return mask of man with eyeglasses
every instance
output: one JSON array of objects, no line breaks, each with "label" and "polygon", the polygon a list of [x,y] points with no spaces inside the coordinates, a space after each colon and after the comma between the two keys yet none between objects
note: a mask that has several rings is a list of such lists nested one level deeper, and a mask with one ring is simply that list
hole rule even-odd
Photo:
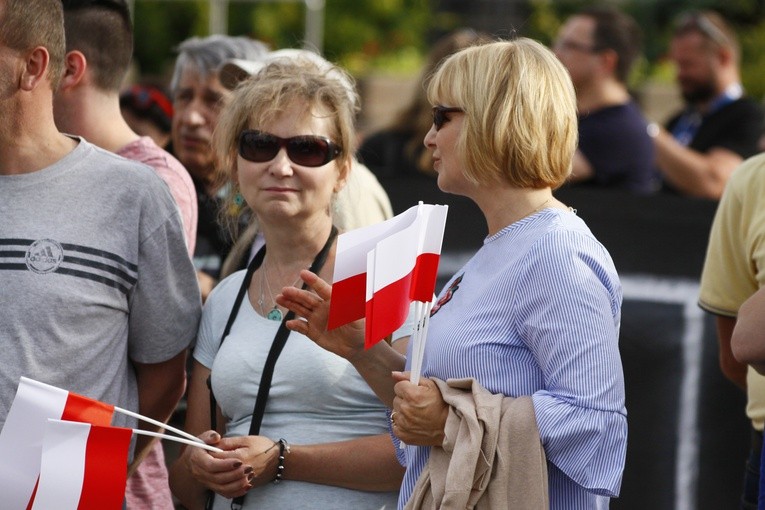
[{"label": "man with eyeglasses", "polygon": [[647,132],[647,123],[631,96],[627,84],[632,66],[640,52],[642,35],[637,23],[630,17],[614,7],[599,6],[584,9],[570,17],[561,28],[553,47],[555,54],[568,70],[575,88],[579,115],[579,146],[574,158],[571,182],[604,187],[625,189],[637,194],[651,194],[659,189],[659,181],[654,164],[654,146]]},{"label": "man with eyeglasses", "polygon": [[[68,83],[82,70],[66,51],[63,2],[47,0],[0,0],[0,189],[0,345],[4,351],[0,366],[0,428],[4,422],[21,375],[164,421],[168,419],[184,391],[186,351],[194,338],[202,310],[194,270],[185,243],[181,216],[168,188],[151,168],[108,152],[80,137],[60,133],[54,117],[54,92]],[[145,426],[123,416],[115,416],[114,426]],[[141,458],[148,444],[137,439],[134,461]],[[112,127],[107,117],[102,119],[104,132]],[[93,79],[86,71],[83,80]]]},{"label": "man with eyeglasses", "polygon": [[686,104],[683,110],[669,120],[665,129],[653,123],[649,127],[649,133],[654,139],[657,151],[657,164],[668,190],[684,195],[719,200],[732,171],[746,158],[758,153],[758,142],[765,125],[765,114],[758,103],[746,97],[740,81],[739,65],[740,51],[736,35],[720,15],[710,11],[689,13],[679,18],[671,42],[669,55],[676,67],[676,79]]},{"label": "man with eyeglasses", "polygon": [[222,263],[234,242],[218,222],[221,189],[216,177],[214,153],[212,147],[212,134],[217,125],[219,112],[230,96],[230,91],[220,84],[218,69],[228,58],[254,59],[266,53],[268,47],[262,42],[242,36],[214,35],[202,38],[192,37],[180,43],[170,86],[174,111],[171,129],[172,151],[189,172],[194,183],[199,213],[194,260],[203,301],[218,281]]}]

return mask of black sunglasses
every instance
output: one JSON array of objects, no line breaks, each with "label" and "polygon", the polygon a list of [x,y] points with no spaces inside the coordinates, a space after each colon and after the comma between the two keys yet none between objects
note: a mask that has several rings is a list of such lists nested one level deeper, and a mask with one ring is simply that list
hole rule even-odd
[{"label": "black sunglasses", "polygon": [[465,111],[460,108],[454,107],[447,107],[438,105],[432,108],[433,116],[433,124],[437,131],[441,129],[445,123],[450,120],[447,114],[452,113],[461,113]]},{"label": "black sunglasses", "polygon": [[341,147],[324,136],[306,135],[287,138],[281,138],[271,134],[255,130],[245,130],[240,134],[238,148],[240,157],[253,162],[268,162],[275,158],[281,149],[285,147],[289,160],[298,165],[308,167],[320,167],[337,158],[342,152]]}]

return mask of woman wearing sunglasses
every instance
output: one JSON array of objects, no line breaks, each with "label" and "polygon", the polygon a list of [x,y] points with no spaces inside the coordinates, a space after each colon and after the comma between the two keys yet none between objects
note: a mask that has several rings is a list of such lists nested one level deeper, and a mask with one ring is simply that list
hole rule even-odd
[{"label": "woman wearing sunglasses", "polygon": [[333,272],[337,231],[332,222],[333,196],[343,188],[350,170],[355,138],[353,130],[356,100],[342,82],[351,79],[337,68],[322,70],[306,59],[277,60],[240,85],[222,113],[213,139],[222,172],[230,187],[229,203],[251,207],[266,242],[245,271],[238,271],[219,283],[206,302],[194,353],[194,363],[188,394],[186,430],[224,451],[218,454],[187,446],[171,469],[171,488],[188,509],[215,508],[288,508],[389,509],[395,506],[403,473],[388,433],[386,409],[349,362],[326,351],[283,325],[292,316],[275,302],[275,294],[285,286],[300,285],[300,271],[309,268],[328,279]]},{"label": "woman wearing sunglasses", "polygon": [[[482,247],[446,285],[431,313],[420,383],[416,386],[408,381],[406,360],[383,342],[365,352],[360,325],[325,331],[331,286],[315,275],[304,271],[301,276],[314,292],[285,287],[277,300],[301,317],[287,326],[351,361],[390,408],[391,432],[408,446],[399,454],[406,467],[398,508],[457,508],[466,508],[545,508],[545,497],[552,509],[603,509],[619,492],[625,457],[627,428],[623,376],[618,346],[622,290],[612,259],[579,217],[551,194],[569,175],[578,138],[574,90],[566,71],[550,50],[526,38],[467,48],[445,60],[428,85],[428,97],[433,107],[433,124],[424,141],[432,152],[440,189],[472,199],[483,213],[489,231]],[[507,432],[525,424],[525,436]],[[509,450],[526,452],[524,456],[509,454]]]}]

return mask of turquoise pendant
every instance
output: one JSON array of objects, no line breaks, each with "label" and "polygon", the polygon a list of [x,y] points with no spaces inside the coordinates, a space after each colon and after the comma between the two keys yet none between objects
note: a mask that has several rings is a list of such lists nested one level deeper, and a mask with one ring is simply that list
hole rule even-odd
[{"label": "turquoise pendant", "polygon": [[267,317],[267,319],[274,321],[278,321],[281,322],[283,318],[282,312],[275,306],[274,307],[274,308],[268,312]]}]

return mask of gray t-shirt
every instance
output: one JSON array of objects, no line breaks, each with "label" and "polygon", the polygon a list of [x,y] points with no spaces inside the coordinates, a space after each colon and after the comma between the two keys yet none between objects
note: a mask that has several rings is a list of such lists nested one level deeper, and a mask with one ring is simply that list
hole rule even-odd
[{"label": "gray t-shirt", "polygon": [[[0,350],[0,426],[4,423],[20,377],[25,376],[128,409],[137,410],[138,401],[135,375],[129,360],[144,363],[159,363],[174,357],[192,342],[199,321],[201,304],[193,266],[186,251],[180,217],[167,187],[150,168],[102,150],[81,139],[77,147],[58,162],[39,171],[18,175],[0,175]],[[114,425],[130,426],[134,421],[115,414]]]},{"label": "gray t-shirt", "polygon": [[[318,444],[345,440],[388,432],[386,409],[351,364],[342,358],[320,348],[305,336],[292,332],[275,366],[271,389],[260,432],[264,436],[277,439],[282,437],[293,444]],[[254,310],[248,298],[244,299],[229,335],[219,349],[221,335],[246,271],[238,271],[219,283],[206,301],[194,356],[203,365],[212,369],[212,387],[227,422],[226,436],[247,436],[263,367],[279,324],[263,317]],[[264,508],[300,509],[307,508],[368,510],[395,508],[398,492],[366,492],[289,480],[277,485],[268,484],[250,491],[245,500],[245,509]],[[228,509],[230,505],[222,496],[215,496],[215,510]]]}]

